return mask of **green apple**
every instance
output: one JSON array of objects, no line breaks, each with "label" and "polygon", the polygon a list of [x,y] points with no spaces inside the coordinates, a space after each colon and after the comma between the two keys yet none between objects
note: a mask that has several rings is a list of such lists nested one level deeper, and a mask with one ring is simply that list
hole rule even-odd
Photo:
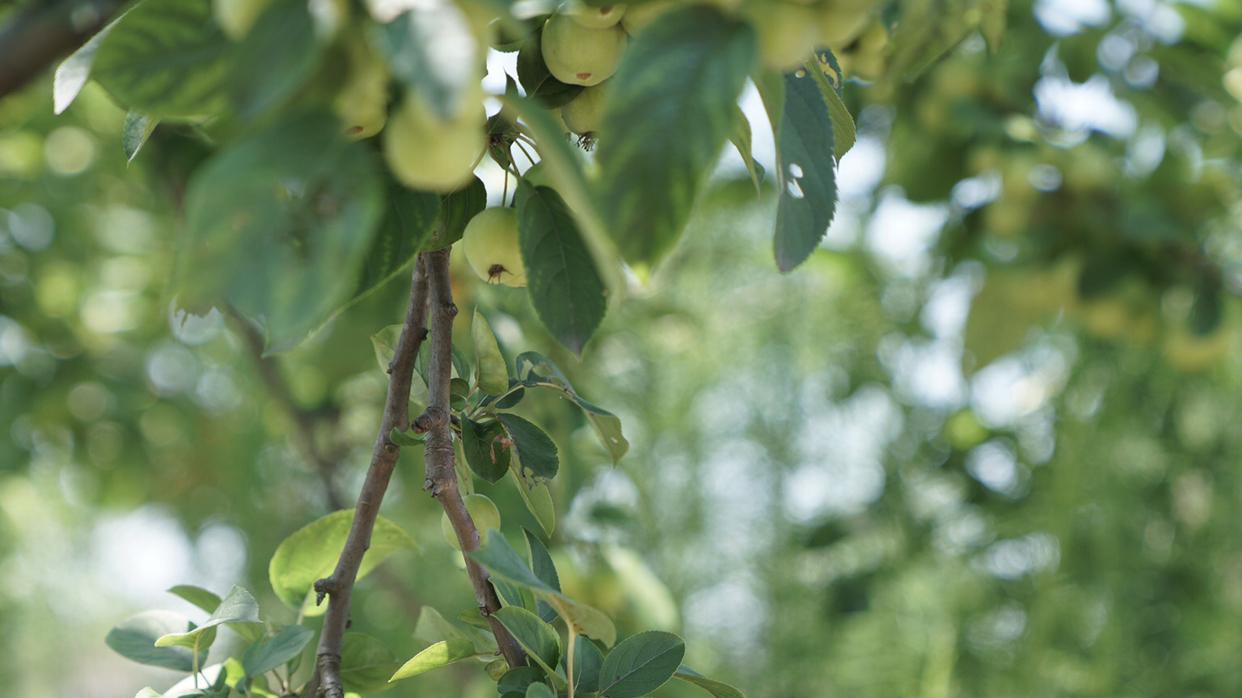
[{"label": "green apple", "polygon": [[239,41],[244,38],[257,20],[270,3],[270,0],[213,0],[212,8],[214,19],[228,37],[235,41]]},{"label": "green apple", "polygon": [[601,29],[586,28],[566,15],[558,14],[549,18],[545,24],[542,36],[542,53],[549,70],[556,79],[564,83],[588,86],[597,85],[610,77],[615,73],[627,40],[625,33],[618,25]]},{"label": "green apple", "polygon": [[523,178],[530,186],[534,187],[543,186],[556,188],[549,178],[545,166],[543,162],[537,162],[529,168],[523,174]]},{"label": "green apple", "polygon": [[595,29],[601,29],[615,26],[621,21],[628,8],[622,4],[605,5],[596,7],[586,5],[580,2],[571,0],[562,11],[576,22],[585,27]]},{"label": "green apple", "polygon": [[795,69],[811,56],[819,40],[819,17],[815,8],[786,1],[773,1],[756,7],[752,14],[752,19],[758,33],[761,60],[765,67],[784,72]]},{"label": "green apple", "polygon": [[463,250],[468,263],[478,276],[489,283],[519,288],[525,286],[527,281],[519,244],[517,214],[513,208],[492,207],[481,211],[467,224],[462,241]]},{"label": "green apple", "polygon": [[582,135],[597,134],[602,122],[604,97],[607,82],[584,89],[580,94],[567,104],[562,107],[561,114],[565,124],[573,132]]},{"label": "green apple", "polygon": [[[487,531],[493,529],[499,529],[501,524],[501,516],[497,506],[490,498],[485,495],[476,493],[468,495],[463,498],[468,512],[478,530],[480,538],[479,545],[485,545],[487,540]],[[445,512],[441,515],[441,531],[446,541],[455,549],[461,550],[461,546],[451,521]]]},{"label": "green apple", "polygon": [[833,49],[843,48],[851,43],[860,34],[870,21],[872,10],[869,4],[831,4],[819,11],[819,38],[821,43]]},{"label": "green apple", "polygon": [[349,77],[333,101],[333,109],[345,126],[347,135],[357,139],[369,138],[382,130],[387,119],[388,88],[390,75],[386,63],[374,52],[362,34],[352,34],[345,40],[345,48],[349,66]]},{"label": "green apple", "polygon": [[672,0],[658,0],[628,7],[622,19],[621,24],[627,33],[634,35],[649,25],[662,15],[678,5]]},{"label": "green apple", "polygon": [[409,95],[395,113],[386,127],[383,147],[385,158],[390,168],[399,181],[411,188],[445,193],[455,191],[469,182],[475,166],[483,154],[487,144],[485,129],[485,114],[481,105],[467,106],[460,116],[447,120],[442,119],[415,95]]}]

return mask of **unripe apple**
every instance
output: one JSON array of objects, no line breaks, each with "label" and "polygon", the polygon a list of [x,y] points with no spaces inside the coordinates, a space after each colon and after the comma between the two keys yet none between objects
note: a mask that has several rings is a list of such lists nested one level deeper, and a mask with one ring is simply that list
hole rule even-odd
[{"label": "unripe apple", "polygon": [[549,18],[544,27],[541,44],[543,56],[550,72],[558,80],[564,83],[588,86],[597,85],[610,77],[615,73],[627,40],[625,33],[617,26],[594,30],[583,26],[566,15],[557,14]]},{"label": "unripe apple", "polygon": [[485,114],[480,106],[467,105],[460,116],[446,120],[439,117],[415,95],[410,95],[394,113],[385,131],[384,146],[385,158],[394,175],[406,186],[416,189],[444,192],[455,191],[469,182],[475,165],[482,156],[487,144],[485,129]]},{"label": "unripe apple", "polygon": [[579,2],[572,1],[565,8],[563,12],[579,24],[588,28],[601,29],[615,26],[621,21],[628,8],[624,5],[620,4],[597,6],[589,6]]},{"label": "unripe apple", "polygon": [[[486,545],[488,530],[501,528],[501,515],[495,503],[485,495],[476,493],[468,495],[463,498],[468,512],[474,522],[480,537],[479,546]],[[441,515],[441,531],[446,541],[457,550],[461,550],[461,546],[451,521],[445,512]]]},{"label": "unripe apple", "polygon": [[670,0],[659,0],[628,7],[622,19],[621,24],[625,31],[631,35],[634,35],[656,20],[661,15],[676,7],[677,3]]},{"label": "unripe apple", "polygon": [[544,163],[542,161],[534,164],[523,173],[524,180],[532,187],[545,186],[554,188],[554,184],[549,179]]},{"label": "unripe apple", "polygon": [[269,4],[271,0],[213,0],[212,10],[216,22],[227,36],[236,42],[242,40]]},{"label": "unripe apple", "polygon": [[477,275],[488,283],[520,288],[526,286],[526,275],[519,245],[517,213],[514,209],[495,207],[482,210],[467,224],[462,241],[463,250],[468,263]]},{"label": "unripe apple", "polygon": [[845,47],[857,37],[867,25],[871,17],[871,8],[866,5],[860,7],[854,6],[843,6],[832,4],[820,10],[819,28],[820,42],[833,49],[839,49]]},{"label": "unripe apple", "polygon": [[567,104],[562,107],[561,114],[565,124],[573,132],[581,135],[596,134],[602,122],[605,91],[607,83],[584,89],[580,94]]},{"label": "unripe apple", "polygon": [[751,16],[758,33],[762,64],[766,67],[784,72],[793,70],[806,61],[816,47],[819,37],[819,18],[815,8],[784,1],[774,1],[757,6]]},{"label": "unripe apple", "polygon": [[349,67],[349,78],[333,100],[333,109],[345,126],[347,135],[357,139],[369,138],[381,131],[387,119],[389,73],[386,62],[376,55],[362,34],[351,34],[346,38],[345,45]]}]

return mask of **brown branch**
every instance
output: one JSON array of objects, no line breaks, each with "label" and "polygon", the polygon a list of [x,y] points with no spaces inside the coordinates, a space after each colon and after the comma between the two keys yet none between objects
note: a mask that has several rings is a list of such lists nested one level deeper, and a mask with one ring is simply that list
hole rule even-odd
[{"label": "brown branch", "polygon": [[485,570],[466,554],[479,548],[479,533],[465,505],[458,484],[450,418],[450,387],[452,367],[452,323],[458,311],[453,301],[449,268],[449,248],[426,254],[427,274],[431,289],[432,331],[428,372],[430,397],[427,409],[415,422],[415,428],[427,434],[425,450],[426,477],[424,486],[441,504],[458,537],[468,573],[480,611],[487,620],[496,639],[499,650],[511,668],[527,664],[525,654],[512,636],[493,615],[500,607],[500,602]]},{"label": "brown branch", "polygon": [[14,16],[0,31],[0,98],[14,92],[41,74],[56,60],[78,48],[103,27],[123,4],[119,0],[61,0],[57,2],[34,2]]},{"label": "brown branch", "polygon": [[321,600],[325,594],[330,599],[318,646],[316,670],[303,696],[313,698],[320,692],[327,698],[343,698],[344,692],[340,676],[341,652],[344,635],[349,622],[350,601],[360,565],[367,550],[383,498],[401,449],[388,438],[394,428],[404,430],[409,424],[408,405],[415,360],[420,346],[427,335],[426,325],[428,292],[426,255],[422,255],[414,266],[410,302],[392,363],[389,368],[390,380],[382,419],[375,443],[371,463],[359,495],[351,529],[335,570],[330,577],[317,581],[314,586]]}]

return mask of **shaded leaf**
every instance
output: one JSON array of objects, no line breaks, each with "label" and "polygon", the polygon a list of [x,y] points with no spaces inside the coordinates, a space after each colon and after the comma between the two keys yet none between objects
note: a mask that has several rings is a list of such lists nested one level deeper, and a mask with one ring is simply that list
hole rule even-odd
[{"label": "shaded leaf", "polygon": [[509,413],[499,413],[495,416],[503,425],[513,443],[522,468],[536,477],[546,479],[554,478],[559,468],[559,459],[557,447],[550,437],[538,426],[516,415]]},{"label": "shaded leaf", "polygon": [[343,639],[341,657],[341,678],[346,690],[362,693],[368,693],[381,690],[388,685],[388,681],[400,664],[393,652],[379,639],[362,633],[348,632]]},{"label": "shaded leaf", "polygon": [[670,633],[658,631],[648,631],[631,636],[616,646],[606,657],[600,671],[600,694],[609,698],[637,698],[653,692],[669,680],[678,668],[685,651],[684,641],[679,637]]},{"label": "shaded leaf", "polygon": [[[155,610],[137,614],[110,630],[105,640],[106,644],[117,653],[133,661],[143,664],[186,672],[191,671],[194,665],[192,650],[184,647],[156,647],[155,642],[165,635],[191,630],[194,626],[188,619],[179,614],[167,611]],[[199,663],[206,659],[206,648],[201,648]]]},{"label": "shaded leaf", "polygon": [[606,288],[571,211],[556,191],[548,187],[533,187],[522,181],[516,195],[521,251],[528,281],[528,293],[541,321],[553,336],[569,349],[579,354],[598,327],[607,309]]},{"label": "shaded leaf", "polygon": [[631,41],[611,82],[601,131],[610,135],[601,142],[596,155],[600,166],[599,192],[602,215],[624,257],[634,263],[653,264],[670,249],[683,230],[698,192],[732,131],[735,102],[756,59],[756,38],[750,24],[731,18],[713,6],[695,5],[668,12]]},{"label": "shaded leaf", "polygon": [[346,142],[334,117],[316,113],[295,116],[259,131],[208,161],[194,175],[187,192],[187,232],[180,241],[176,280],[182,303],[193,306],[230,304],[265,327],[269,352],[292,348],[351,300],[382,209],[381,186],[373,154],[366,145]]},{"label": "shaded leaf", "polygon": [[777,148],[777,180],[780,193],[775,230],[774,248],[778,268],[785,273],[803,262],[815,250],[826,233],[835,212],[837,195],[832,125],[828,107],[811,72],[806,70],[784,76],[781,89],[777,89],[775,80],[761,80],[760,91],[776,130]]}]

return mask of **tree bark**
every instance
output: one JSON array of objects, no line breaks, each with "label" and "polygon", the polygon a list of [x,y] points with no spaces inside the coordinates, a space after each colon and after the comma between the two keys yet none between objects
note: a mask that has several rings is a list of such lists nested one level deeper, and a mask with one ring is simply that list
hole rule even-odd
[{"label": "tree bark", "polygon": [[452,365],[452,323],[458,311],[453,301],[449,269],[449,249],[427,253],[427,270],[431,294],[432,329],[429,368],[429,404],[425,412],[415,421],[415,428],[427,434],[425,457],[426,475],[423,488],[439,501],[458,538],[478,606],[495,636],[499,650],[511,668],[527,664],[525,654],[516,641],[493,614],[500,609],[500,602],[485,570],[466,554],[479,548],[479,533],[460,492],[456,473],[449,400]]},{"label": "tree bark", "polygon": [[56,60],[75,50],[106,25],[123,3],[119,0],[60,0],[52,2],[34,2],[16,14],[0,31],[0,98],[16,91],[33,79],[44,73]]},{"label": "tree bark", "polygon": [[326,698],[343,698],[344,690],[340,676],[341,651],[345,631],[348,626],[352,592],[363,557],[368,548],[382,501],[401,449],[388,438],[393,429],[405,430],[409,424],[408,406],[415,360],[422,342],[427,335],[426,327],[428,292],[426,255],[421,255],[414,268],[409,306],[389,372],[390,376],[387,397],[369,468],[357,502],[352,527],[333,574],[314,585],[321,599],[327,594],[329,603],[318,647],[315,675],[304,694],[304,698],[315,698],[317,690]]}]

